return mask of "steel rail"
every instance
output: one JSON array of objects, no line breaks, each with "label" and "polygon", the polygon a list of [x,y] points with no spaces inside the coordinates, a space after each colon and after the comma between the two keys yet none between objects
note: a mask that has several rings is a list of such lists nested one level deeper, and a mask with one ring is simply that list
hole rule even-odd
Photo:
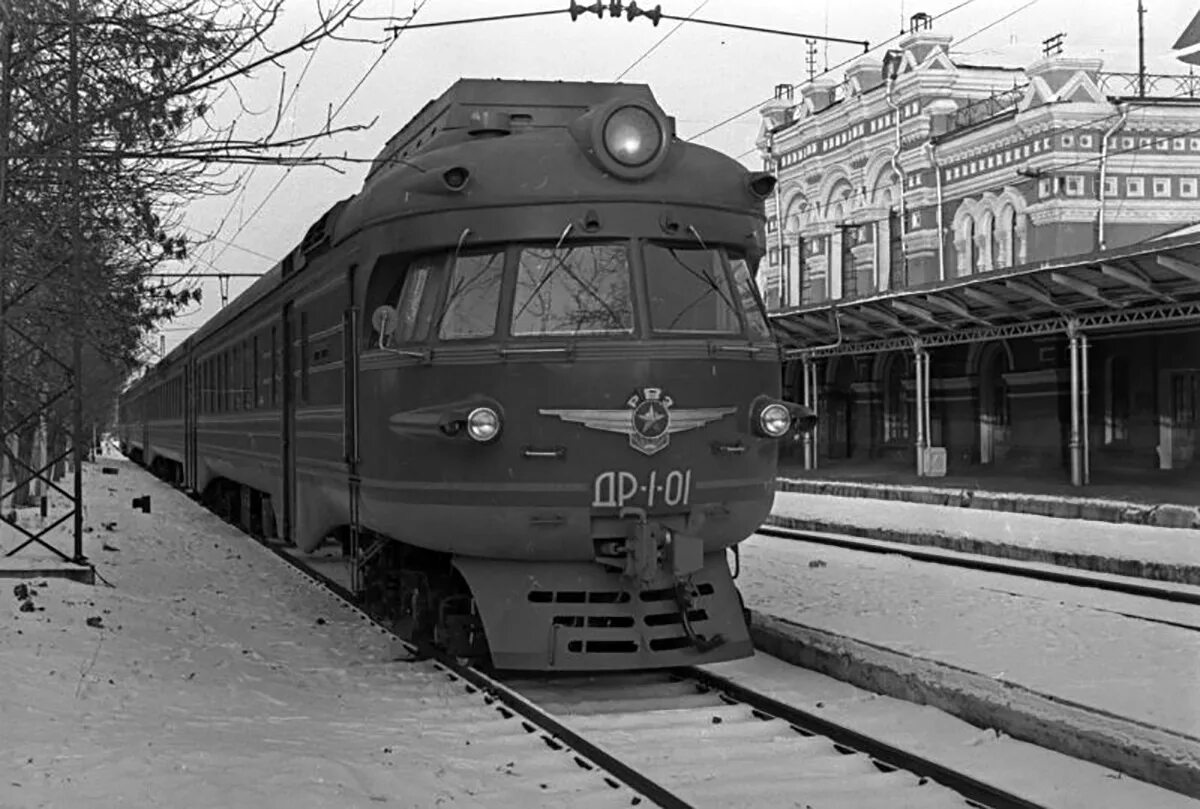
[{"label": "steel rail", "polygon": [[805,732],[828,738],[836,744],[867,756],[879,764],[909,772],[936,782],[958,793],[966,799],[991,809],[1045,809],[1041,805],[942,765],[758,692],[704,669],[688,668],[675,670],[681,678],[693,680],[703,686],[760,712],[784,721]]},{"label": "steel rail", "polygon": [[[663,809],[693,809],[694,805],[590,740],[507,685],[481,671],[435,649],[420,649],[401,637],[361,607],[349,589],[286,552],[285,547],[244,531],[245,535],[299,572],[347,603],[362,616],[414,654],[427,656],[453,678],[482,693],[487,703],[498,702],[514,714],[522,716],[531,726],[544,731],[543,739],[552,749],[557,743],[568,750],[580,768],[600,770],[613,778],[605,778],[615,789],[617,780]],[[932,780],[989,809],[1045,809],[1040,805],[932,761],[765,695],[708,671],[696,667],[671,669],[671,675],[721,695],[723,699],[746,705],[752,710],[784,721],[805,733],[821,736],[842,747],[864,755],[883,766]]]},{"label": "steel rail", "polygon": [[1134,580],[1129,577],[1090,571],[1048,567],[1051,563],[1032,562],[984,556],[961,551],[912,545],[884,540],[868,539],[842,534],[815,532],[764,525],[757,528],[756,533],[765,536],[837,547],[864,552],[901,555],[914,560],[1076,586],[1147,597],[1162,601],[1200,605],[1200,588],[1186,590],[1181,588],[1190,586],[1182,584],[1172,587]]},{"label": "steel rail", "polygon": [[484,694],[485,701],[491,703],[496,701],[554,738],[556,742],[575,753],[574,760],[583,768],[601,770],[663,809],[694,809],[694,806],[579,734],[510,688],[479,670],[435,649],[420,649],[397,635],[359,606],[349,589],[287,553],[282,546],[245,532],[249,537],[300,572],[322,585],[362,614],[364,618],[401,643],[415,655],[424,655],[438,664],[452,677],[460,679]]}]

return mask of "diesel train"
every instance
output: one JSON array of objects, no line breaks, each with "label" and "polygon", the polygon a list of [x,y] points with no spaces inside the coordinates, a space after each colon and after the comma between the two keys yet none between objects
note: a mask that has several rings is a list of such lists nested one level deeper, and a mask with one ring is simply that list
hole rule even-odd
[{"label": "diesel train", "polygon": [[634,669],[720,661],[753,654],[735,577],[736,546],[764,520],[773,502],[779,442],[813,426],[814,415],[781,398],[781,355],[753,280],[764,251],[763,203],[776,181],[710,149],[683,141],[645,85],[463,79],[427,105],[384,146],[357,194],[334,204],[281,261],[121,394],[118,435],[129,456],[194,493],[247,530],[312,552],[328,540],[341,540],[358,596],[409,638],[504,669],[567,670]]}]

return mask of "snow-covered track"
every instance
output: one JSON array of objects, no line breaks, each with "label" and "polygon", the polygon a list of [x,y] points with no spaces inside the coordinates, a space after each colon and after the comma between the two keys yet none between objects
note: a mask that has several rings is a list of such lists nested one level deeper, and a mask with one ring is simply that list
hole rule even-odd
[{"label": "snow-covered track", "polygon": [[700,668],[661,672],[620,674],[528,676],[521,672],[505,676],[505,683],[613,758],[625,761],[675,796],[675,802],[660,805],[706,807],[922,807],[989,807],[993,809],[1038,809],[1038,805],[943,766],[764,695]]},{"label": "snow-covered track", "polygon": [[[297,571],[344,602],[389,635],[415,659],[428,657],[431,664],[451,678],[463,681],[465,692],[482,694],[486,703],[493,706],[504,719],[522,716],[522,726],[527,733],[538,734],[549,750],[571,756],[578,766],[604,782],[613,790],[613,806],[636,806],[643,803],[642,796],[665,809],[684,809],[689,806],[624,762],[614,757],[559,721],[556,717],[535,705],[512,689],[478,669],[431,650],[420,650],[392,632],[382,623],[356,605],[352,593],[342,585],[303,563],[301,559],[287,552],[282,545],[251,537]],[[577,804],[579,799],[573,798],[572,803]]]},{"label": "snow-covered track", "polygon": [[845,534],[810,531],[763,525],[755,532],[762,536],[836,547],[862,552],[900,555],[918,561],[963,568],[1146,597],[1169,602],[1200,605],[1200,587],[1083,570],[1046,563],[1024,561],[891,541],[865,538]]}]

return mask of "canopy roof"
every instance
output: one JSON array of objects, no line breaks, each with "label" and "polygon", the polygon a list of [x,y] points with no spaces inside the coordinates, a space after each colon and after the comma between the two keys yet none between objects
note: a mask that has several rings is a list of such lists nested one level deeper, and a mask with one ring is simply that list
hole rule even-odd
[{"label": "canopy roof", "polygon": [[1098,252],[972,275],[899,291],[841,301],[814,303],[778,313],[771,317],[785,347],[792,354],[824,355],[867,353],[904,348],[961,343],[1059,332],[1074,328],[1089,332],[1113,330],[1154,323],[1200,322],[1200,233],[1188,232],[1181,235]]}]

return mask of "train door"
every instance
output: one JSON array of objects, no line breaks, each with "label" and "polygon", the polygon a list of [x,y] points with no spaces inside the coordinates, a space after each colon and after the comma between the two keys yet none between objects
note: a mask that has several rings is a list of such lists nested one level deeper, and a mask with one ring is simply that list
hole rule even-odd
[{"label": "train door", "polygon": [[280,521],[279,536],[287,541],[292,541],[295,509],[295,422],[297,399],[294,372],[297,366],[294,342],[295,326],[295,317],[293,303],[289,301],[283,306],[281,322],[282,349],[280,353],[282,361],[281,446],[282,460],[282,509],[277,515]]},{"label": "train door", "polygon": [[364,590],[362,571],[359,562],[360,523],[359,519],[361,479],[359,471],[358,407],[359,311],[355,304],[355,287],[356,267],[351,265],[347,274],[348,287],[347,306],[343,316],[343,403],[344,457],[347,467],[349,530],[349,546],[351,578],[351,589],[357,595]]},{"label": "train door", "polygon": [[194,491],[196,487],[195,460],[195,446],[194,439],[196,427],[194,364],[190,353],[185,355],[183,375],[183,489]]}]

